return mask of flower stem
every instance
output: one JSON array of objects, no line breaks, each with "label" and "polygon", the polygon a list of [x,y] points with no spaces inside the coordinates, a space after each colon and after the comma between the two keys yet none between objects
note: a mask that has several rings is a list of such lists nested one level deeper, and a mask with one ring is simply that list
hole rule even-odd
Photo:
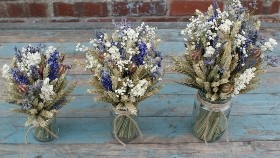
[{"label": "flower stem", "polygon": [[124,141],[130,141],[136,137],[137,137],[138,133],[137,132],[136,127],[132,121],[126,116],[121,116],[119,117],[118,117],[115,126],[116,124],[116,131],[115,131],[119,139],[123,140]]}]

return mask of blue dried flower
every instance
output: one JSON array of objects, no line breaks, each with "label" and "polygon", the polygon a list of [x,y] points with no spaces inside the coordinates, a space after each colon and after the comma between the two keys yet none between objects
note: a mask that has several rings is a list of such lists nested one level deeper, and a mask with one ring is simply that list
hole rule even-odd
[{"label": "blue dried flower", "polygon": [[28,86],[29,91],[35,92],[36,91],[40,91],[43,85],[43,80],[37,80],[37,81],[32,84],[33,85]]},{"label": "blue dried flower", "polygon": [[137,66],[145,64],[144,63],[144,58],[147,54],[147,46],[144,42],[140,42],[139,41],[138,46],[139,53],[135,55],[132,57],[132,61],[133,61],[135,62]]},{"label": "blue dried flower", "polygon": [[253,8],[254,9],[259,9],[257,8],[257,4],[256,0],[253,0],[253,2],[248,4],[250,5],[249,6]]},{"label": "blue dried flower", "polygon": [[247,39],[250,39],[250,41],[253,45],[257,45],[256,44],[258,37],[258,33],[259,35],[258,31],[254,30],[250,30],[249,33],[249,35]]},{"label": "blue dried flower", "polygon": [[126,56],[125,51],[125,50],[122,45],[120,41],[118,42],[113,43],[112,41],[112,45],[114,45],[119,49],[120,57],[121,59],[125,59]]},{"label": "blue dried flower", "polygon": [[124,48],[120,48],[119,50],[120,56],[121,59],[125,59],[126,57],[126,56]]},{"label": "blue dried flower", "polygon": [[101,41],[105,40],[104,39],[104,33],[100,31],[97,31],[96,34],[96,38]]},{"label": "blue dried flower", "polygon": [[101,53],[105,51],[105,45],[103,43],[99,43],[97,46],[97,48],[100,52]]},{"label": "blue dried flower", "polygon": [[131,27],[131,26],[130,22],[126,19],[122,19],[121,22],[117,22],[113,21],[113,25],[114,24],[116,29],[121,30],[126,30]]},{"label": "blue dried flower", "polygon": [[106,91],[112,91],[112,82],[109,71],[105,70],[102,70],[101,73],[101,83],[103,87]]},{"label": "blue dried flower", "polygon": [[205,58],[204,62],[206,66],[211,65],[215,63],[215,59],[212,57],[205,57]]},{"label": "blue dried flower", "polygon": [[21,109],[26,110],[30,110],[32,107],[33,106],[29,103],[22,103],[21,105]]},{"label": "blue dried flower", "polygon": [[267,66],[278,67],[280,62],[280,57],[278,56],[277,56],[268,55],[263,58],[265,59],[263,59]]},{"label": "blue dried flower", "polygon": [[67,100],[64,98],[62,99],[61,99],[54,104],[50,109],[54,109],[57,110],[61,108],[62,107],[61,103],[62,104]]},{"label": "blue dried flower", "polygon": [[20,50],[18,50],[18,49],[15,45],[14,51],[15,49],[15,55],[18,62],[22,62],[22,54]]},{"label": "blue dried flower", "polygon": [[33,53],[40,52],[47,46],[43,44],[38,44],[37,47],[34,47],[30,45],[26,46],[25,49],[29,51],[27,52]]},{"label": "blue dried flower", "polygon": [[12,67],[11,71],[12,77],[17,84],[22,84],[27,85],[29,84],[29,80],[27,76],[18,69],[20,68],[15,68],[13,69]]},{"label": "blue dried flower", "polygon": [[218,15],[217,9],[219,9],[219,7],[217,1],[215,1],[217,0],[213,1],[212,7],[213,5],[214,16],[215,18],[219,16]]},{"label": "blue dried flower", "polygon": [[138,44],[138,48],[140,53],[138,53],[142,56],[146,56],[147,54],[147,45],[143,42],[139,42]]},{"label": "blue dried flower", "polygon": [[156,80],[155,79],[162,76],[162,69],[159,67],[157,67],[155,71],[151,72],[150,75],[152,78],[152,79]]},{"label": "blue dried flower", "polygon": [[137,66],[143,65],[144,64],[143,60],[144,62],[144,57],[139,54],[137,54],[133,56],[131,60],[136,63]]},{"label": "blue dried flower", "polygon": [[31,74],[32,78],[36,80],[36,79],[40,79],[41,77],[41,76],[38,71],[38,68],[36,66],[32,65],[31,67],[30,65]]},{"label": "blue dried flower", "polygon": [[57,78],[59,74],[58,75],[59,71],[59,62],[60,56],[58,51],[56,49],[54,52],[50,54],[50,56],[48,60],[49,68],[49,76],[48,76],[50,80],[51,81]]},{"label": "blue dried flower", "polygon": [[41,89],[43,84],[43,81],[42,80],[39,80],[35,81],[32,85],[28,85],[28,91],[26,97],[31,99],[28,100],[33,100],[36,94],[37,94],[41,93]]},{"label": "blue dried flower", "polygon": [[227,68],[218,66],[217,69],[219,73],[224,74],[226,72],[227,72],[228,69]]},{"label": "blue dried flower", "polygon": [[156,55],[155,60],[158,67],[161,67],[161,62],[163,58],[161,52],[157,51],[155,53]]}]

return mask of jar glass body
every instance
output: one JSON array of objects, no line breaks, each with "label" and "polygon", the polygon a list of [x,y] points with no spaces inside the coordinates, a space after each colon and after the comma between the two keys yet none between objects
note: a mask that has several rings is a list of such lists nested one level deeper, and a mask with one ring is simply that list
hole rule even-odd
[{"label": "jar glass body", "polygon": [[[116,110],[112,110],[115,108],[113,106],[110,111],[110,115],[112,128],[112,133],[113,137],[118,137],[118,139],[125,143],[131,142],[139,136],[139,133],[135,124],[136,123],[138,123],[138,115],[139,111],[137,109],[137,115],[129,114],[130,117],[125,116],[127,115],[119,114]],[[121,111],[124,112],[129,113],[126,111]],[[133,119],[134,121],[130,120]]]},{"label": "jar glass body", "polygon": [[198,91],[195,97],[194,102],[192,121],[193,131],[194,135],[198,138],[202,140],[207,140],[205,141],[211,142],[215,141],[221,137],[227,128],[227,121],[229,117],[232,106],[232,102],[231,98],[229,98],[224,100],[212,101],[206,98],[204,93],[202,91]]},{"label": "jar glass body", "polygon": [[58,136],[59,130],[58,126],[57,125],[56,119],[56,115],[54,115],[53,118],[50,119],[45,122],[47,122],[47,126],[43,127],[37,126],[39,127],[34,127],[33,132],[33,136],[37,141],[44,142],[48,142],[53,140]]}]

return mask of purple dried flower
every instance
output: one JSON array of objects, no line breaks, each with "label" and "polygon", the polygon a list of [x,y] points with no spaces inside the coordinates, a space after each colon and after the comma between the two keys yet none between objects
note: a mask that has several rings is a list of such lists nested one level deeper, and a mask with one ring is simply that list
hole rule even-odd
[{"label": "purple dried flower", "polygon": [[155,60],[158,67],[161,67],[161,63],[163,58],[161,52],[157,51],[155,53],[156,55]]},{"label": "purple dried flower", "polygon": [[17,84],[22,84],[27,85],[29,84],[29,80],[27,76],[22,72],[18,69],[20,68],[15,68],[13,69],[12,67],[11,71],[12,77]]},{"label": "purple dried flower", "polygon": [[250,3],[249,2],[249,6],[253,8],[254,10],[258,9],[257,6],[257,1],[255,0],[252,1],[254,2]]},{"label": "purple dried flower", "polygon": [[61,103],[62,104],[66,102],[66,99],[64,98],[62,99],[61,99],[54,104],[50,109],[53,109],[57,110],[61,108],[62,107]]},{"label": "purple dried flower", "polygon": [[97,31],[96,34],[96,38],[101,41],[105,40],[104,39],[104,33],[100,31]]},{"label": "purple dried flower", "polygon": [[215,18],[219,16],[218,15],[217,9],[219,9],[219,8],[218,4],[216,0],[214,0],[212,6],[213,6],[214,16]]},{"label": "purple dried flower", "polygon": [[41,78],[41,75],[40,75],[37,67],[33,65],[30,66],[30,67],[32,78],[36,80]]},{"label": "purple dried flower", "polygon": [[119,22],[117,22],[113,21],[113,25],[114,24],[116,29],[121,30],[128,30],[126,29],[131,28],[131,26],[130,22],[126,19],[123,19]]},{"label": "purple dried flower", "polygon": [[115,43],[111,45],[115,45],[119,50],[120,56],[121,59],[125,59],[126,56],[125,51],[125,50],[122,45],[120,41],[116,43],[116,46]]},{"label": "purple dried flower", "polygon": [[37,47],[34,47],[30,45],[26,46],[25,48],[28,52],[33,53],[40,52],[47,46],[43,44],[38,44]]},{"label": "purple dried flower", "polygon": [[32,107],[33,106],[29,103],[22,103],[21,105],[21,109],[26,110],[30,110]]},{"label": "purple dried flower", "polygon": [[105,70],[102,70],[101,73],[101,83],[103,87],[106,91],[112,91],[112,82],[109,71]]},{"label": "purple dried flower", "polygon": [[157,67],[154,71],[150,73],[150,76],[153,77],[151,78],[155,80],[157,78],[162,76],[162,69],[159,67]]},{"label": "purple dried flower", "polygon": [[18,62],[22,62],[22,54],[20,50],[18,50],[18,49],[15,45],[14,51],[15,49],[15,55]]},{"label": "purple dried flower", "polygon": [[137,66],[145,64],[144,63],[144,58],[147,54],[147,46],[144,42],[140,42],[139,41],[138,46],[139,53],[135,55],[132,57],[132,61],[133,61],[135,62]]},{"label": "purple dried flower", "polygon": [[50,80],[51,81],[57,78],[59,74],[59,62],[60,56],[58,51],[56,49],[54,52],[50,54],[50,56],[48,60],[49,68],[49,76],[48,76]]},{"label": "purple dried flower", "polygon": [[140,53],[138,53],[142,55],[140,56],[146,56],[147,52],[147,45],[143,42],[139,42],[138,44],[138,48]]},{"label": "purple dried flower", "polygon": [[215,63],[215,59],[211,57],[205,57],[207,58],[203,58],[205,59],[204,62],[204,63],[206,66],[211,65]]},{"label": "purple dried flower", "polygon": [[227,68],[218,66],[217,68],[218,72],[221,72],[219,73],[224,74],[228,69]]},{"label": "purple dried flower", "polygon": [[265,55],[263,59],[266,64],[266,66],[278,67],[280,62],[280,56],[276,56],[268,55],[266,57]]}]

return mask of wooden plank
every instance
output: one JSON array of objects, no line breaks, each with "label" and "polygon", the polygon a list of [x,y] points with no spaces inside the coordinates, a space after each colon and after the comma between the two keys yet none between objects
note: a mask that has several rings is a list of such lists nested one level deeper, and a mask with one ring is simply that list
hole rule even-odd
[{"label": "wooden plank", "polygon": [[[0,57],[9,57],[14,54],[13,49],[15,45],[20,48],[24,46],[28,43],[35,45],[39,43],[44,43],[48,45],[53,45],[57,47],[62,46],[67,54],[77,54],[76,50],[76,46],[78,42],[86,46],[89,46],[89,38],[95,38],[94,32],[100,29],[86,30],[87,29],[79,30],[55,30],[54,28],[51,30],[6,30],[0,31],[1,36],[0,41],[2,43],[0,46]],[[185,51],[184,44],[185,43],[184,38],[181,34],[181,30],[175,29],[158,29],[157,32],[158,37],[163,41],[158,48],[164,55],[169,54],[180,55]],[[266,28],[265,30],[261,30],[262,36],[272,37],[278,41],[280,40],[280,28]],[[280,52],[280,46],[278,45],[273,52]],[[108,31],[107,29],[103,31]]]},{"label": "wooden plank", "polygon": [[217,158],[241,158],[248,157],[253,158],[260,157],[271,158],[275,158],[279,157],[280,153],[280,141],[252,141],[248,142],[234,142],[226,143],[222,142],[216,143],[211,143],[211,145],[205,145],[201,143],[168,144],[130,144],[125,147],[120,145],[110,144],[60,144],[28,145],[22,145],[18,144],[14,145],[8,144],[0,144],[0,153],[4,158],[9,157],[49,157],[72,158],[81,157],[85,158],[100,157],[120,157],[125,158],[138,157],[157,158],[155,157],[168,158],[172,157],[175,158],[186,158],[184,157],[193,158],[209,158],[209,156]]},{"label": "wooden plank", "polygon": [[[280,153],[280,116],[280,91],[279,87],[280,75],[279,77],[280,68],[269,68],[268,73],[263,76],[261,86],[256,90],[233,99],[233,107],[229,121],[230,143],[226,143],[224,137],[215,143],[207,146],[193,136],[191,132],[191,119],[193,100],[193,96],[197,90],[173,83],[173,80],[184,76],[168,70],[166,75],[163,81],[166,85],[159,94],[148,99],[140,104],[139,125],[144,135],[142,139],[139,139],[128,145],[126,148],[116,144],[110,133],[111,129],[109,115],[109,104],[93,102],[91,95],[85,92],[89,87],[87,82],[91,77],[89,72],[83,71],[83,69],[74,65],[69,77],[70,80],[79,80],[79,84],[73,95],[76,99],[62,110],[58,113],[58,122],[61,134],[58,140],[47,143],[38,143],[32,137],[30,132],[28,139],[31,145],[24,145],[24,135],[27,128],[22,127],[25,121],[25,115],[11,113],[10,108],[15,106],[0,102],[0,157],[35,157],[39,156],[46,157],[127,157],[279,157]],[[84,54],[75,52],[76,41],[87,41],[93,31],[93,27],[87,24],[83,28],[81,24],[71,26],[58,24],[52,25],[30,26],[12,26],[15,28],[9,28],[5,24],[0,26],[0,31],[1,35],[0,42],[5,42],[0,45],[0,66],[10,61],[13,54],[13,48],[15,44],[24,45],[20,42],[57,42],[51,44],[63,43],[68,57],[66,63],[73,63],[73,59],[84,60]],[[164,41],[159,48],[165,57],[163,66],[171,64],[170,55],[182,55],[185,49],[183,43],[183,38],[179,36],[180,30],[176,29],[170,29],[173,23],[161,25],[167,29],[161,29],[157,32]],[[272,37],[279,41],[280,37],[280,30],[279,25],[271,25],[261,32]],[[279,44],[272,54],[279,54],[280,50]],[[173,27],[184,28],[186,24],[181,24]],[[21,30],[13,30],[7,31],[7,29],[14,29],[19,27]],[[0,86],[4,85],[3,80],[0,79]],[[20,43],[4,43],[6,42],[18,42]],[[101,25],[99,28],[105,27]]]},{"label": "wooden plank", "polygon": [[[152,117],[152,116],[163,117],[172,117],[191,116],[192,112],[194,99],[194,95],[190,94],[191,95],[158,95],[151,97],[140,103],[138,107],[140,111],[139,116]],[[269,115],[280,115],[280,94],[245,94],[233,99],[233,107],[231,113],[232,116],[249,115],[258,115],[262,114]],[[74,117],[92,117],[90,118],[99,117],[109,117],[110,104],[106,103],[94,102],[94,96],[75,96],[75,100],[67,105],[63,109],[59,111],[59,117],[65,117],[69,118]],[[0,118],[22,117],[25,118],[26,116],[11,112],[11,108],[19,108],[18,106],[0,101]]]},{"label": "wooden plank", "polygon": [[[4,23],[0,25],[0,29],[3,30],[83,30],[104,29],[113,29],[114,25],[110,22],[97,22],[93,23],[89,22],[78,22],[80,23],[74,22],[69,22],[65,23],[35,23],[31,26],[30,23],[17,23],[17,25],[14,25],[14,23]],[[163,22],[165,23],[157,22],[145,22],[147,25],[160,28],[161,29],[171,29],[169,28],[176,29],[182,29],[186,27],[187,23],[188,22]],[[142,22],[130,22],[131,26],[135,27],[141,25]],[[275,27],[274,25],[269,23],[269,25],[264,25],[270,27]],[[116,21],[120,21],[120,19],[115,19]]]},{"label": "wooden plank", "polygon": [[[171,55],[183,55],[185,52],[184,42],[169,41],[167,42],[161,42],[158,47],[158,51],[160,51],[164,57],[167,57]],[[49,43],[51,42],[45,43],[42,42],[38,43],[30,43],[34,46],[35,46],[41,43],[46,45],[49,46],[51,45],[57,48],[68,55],[83,55],[83,53],[81,52],[77,52],[76,50],[76,46],[79,41],[75,42],[67,43],[59,42],[61,43]],[[0,46],[0,57],[3,58],[11,58],[13,57],[15,53],[14,50],[15,46],[20,49],[28,44],[29,43],[2,43]],[[276,55],[280,56],[279,51],[280,53],[280,47],[279,45],[275,47],[273,51],[268,54]],[[90,46],[89,42],[81,42],[81,45],[85,45],[86,47],[90,47]]]},{"label": "wooden plank", "polygon": [[[109,34],[109,33],[114,32],[111,30],[97,29],[94,29],[90,30],[23,30],[0,30],[1,37],[0,40],[1,43],[16,43],[14,42],[21,43],[26,43],[43,42],[43,43],[47,42],[47,43],[51,41],[56,43],[71,42],[75,41],[80,42],[89,42],[89,39],[94,38],[95,38],[95,32],[97,31],[101,31],[105,32]],[[183,42],[183,37],[179,38],[177,38],[181,36],[181,30],[175,29],[157,29],[156,32],[159,38],[164,42]]]},{"label": "wooden plank", "polygon": [[[29,24],[31,23],[17,23],[15,26],[15,23],[2,23],[0,26],[0,30],[51,30],[83,30],[104,29],[110,29],[114,28],[114,25],[112,25],[112,22],[68,22],[66,23],[35,23],[31,25]],[[145,22],[145,24],[147,24],[151,26],[157,27],[160,29],[184,29],[189,22]],[[262,21],[261,29],[267,29],[272,28],[276,30],[278,29],[279,31],[279,23],[263,22]],[[142,23],[138,22],[131,22],[132,26],[138,26]],[[114,20],[118,21],[121,19],[116,19]]]},{"label": "wooden plank", "polygon": [[[163,42],[159,45],[158,50],[161,51],[164,56],[171,55],[178,55],[183,54],[184,50],[185,52],[184,42],[177,42],[171,41],[173,42]],[[13,57],[15,53],[14,50],[15,46],[20,49],[28,44],[29,43],[2,43],[0,46],[0,58],[11,58]],[[48,46],[52,45],[68,55],[75,55],[84,54],[81,52],[77,52],[76,50],[76,46],[79,41],[75,42],[67,43],[49,43],[51,42],[45,43],[41,42],[42,44],[46,44]],[[88,42],[81,42],[81,45],[85,45],[86,47],[90,47],[90,44],[88,39]],[[34,46],[35,46],[41,43],[30,43]]]},{"label": "wooden plank", "polygon": [[[138,120],[140,128],[144,136],[134,141],[134,143],[156,144],[169,143],[181,143],[202,142],[193,136],[191,126],[191,117],[139,117]],[[111,127],[110,118],[58,118],[57,120],[60,131],[59,139],[44,144],[69,144],[76,143],[81,144],[85,143],[87,144],[91,143],[95,144],[103,143],[101,144],[116,142],[111,135]],[[229,120],[229,141],[235,141],[278,140],[280,140],[279,123],[280,119],[279,115],[246,115],[242,116],[230,116]],[[21,118],[0,118],[0,125],[1,130],[0,137],[0,143],[6,143],[15,144],[24,143],[24,139],[27,128],[23,127],[25,119]],[[33,144],[43,144],[32,139],[32,131],[28,137],[28,141]],[[226,138],[222,138],[216,142],[224,142]]]}]

